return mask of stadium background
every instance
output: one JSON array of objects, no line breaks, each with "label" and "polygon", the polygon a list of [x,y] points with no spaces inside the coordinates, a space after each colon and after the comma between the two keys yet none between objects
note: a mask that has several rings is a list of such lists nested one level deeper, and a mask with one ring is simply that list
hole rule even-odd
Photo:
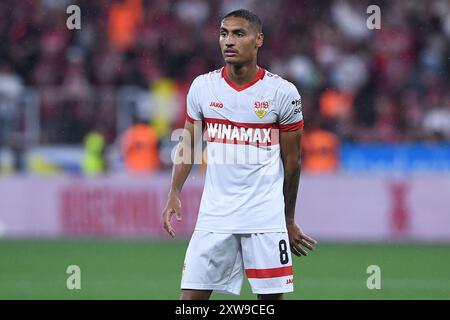
[{"label": "stadium background", "polygon": [[[219,16],[241,7],[251,9],[263,19],[265,42],[258,64],[296,84],[302,96],[305,131],[301,181],[296,216],[305,231],[320,241],[317,252],[294,261],[296,293],[285,296],[289,299],[450,299],[450,3],[444,0],[424,1],[292,1],[120,0],[116,1],[2,0],[0,8],[0,299],[177,299],[182,264],[188,240],[194,226],[204,175],[204,165],[194,167],[182,195],[184,222],[176,224],[177,240],[170,240],[160,226],[160,216],[168,189],[172,150],[175,145],[174,130],[183,126],[186,93],[194,76],[223,66],[218,44]],[[81,290],[67,290],[67,266],[78,265],[81,270]],[[367,6],[374,4],[381,8],[381,30],[367,29]],[[368,265],[381,267],[381,290],[369,290],[366,285]],[[81,29],[69,30],[66,23],[71,14],[65,11],[73,3],[81,8]],[[136,122],[145,123],[144,133],[128,131]],[[254,298],[246,281],[241,298]],[[214,298],[228,299],[233,297],[217,294]]]}]

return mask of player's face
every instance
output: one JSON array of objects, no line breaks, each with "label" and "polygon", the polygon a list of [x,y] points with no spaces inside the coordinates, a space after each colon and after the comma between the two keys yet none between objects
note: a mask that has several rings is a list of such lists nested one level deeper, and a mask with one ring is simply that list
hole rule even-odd
[{"label": "player's face", "polygon": [[258,48],[262,46],[263,42],[263,34],[256,31],[247,20],[239,17],[229,17],[222,20],[220,31],[220,36],[219,40],[220,46],[225,62],[229,64],[242,65],[250,62],[256,58]]}]

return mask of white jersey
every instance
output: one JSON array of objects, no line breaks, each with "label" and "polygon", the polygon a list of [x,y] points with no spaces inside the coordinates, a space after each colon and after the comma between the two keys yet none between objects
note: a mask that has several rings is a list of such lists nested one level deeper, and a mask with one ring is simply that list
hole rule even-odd
[{"label": "white jersey", "polygon": [[303,120],[300,95],[294,85],[278,76],[260,68],[254,81],[239,88],[228,79],[225,67],[199,76],[192,82],[187,99],[187,121],[202,121],[207,139],[207,150],[208,162],[204,188],[195,230],[230,233],[286,232],[283,189],[284,173],[278,137],[280,131],[294,131],[303,127]]}]

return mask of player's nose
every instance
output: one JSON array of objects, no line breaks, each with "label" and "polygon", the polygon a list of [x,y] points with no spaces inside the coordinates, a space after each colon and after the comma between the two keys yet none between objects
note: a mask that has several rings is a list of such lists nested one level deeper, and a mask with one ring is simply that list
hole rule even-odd
[{"label": "player's nose", "polygon": [[228,36],[226,37],[224,42],[226,47],[230,47],[235,45],[235,41],[234,37]]}]

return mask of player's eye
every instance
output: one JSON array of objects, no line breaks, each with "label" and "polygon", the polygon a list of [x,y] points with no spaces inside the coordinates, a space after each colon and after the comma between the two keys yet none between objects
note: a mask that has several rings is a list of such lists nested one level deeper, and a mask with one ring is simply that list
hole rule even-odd
[{"label": "player's eye", "polygon": [[222,31],[221,33],[220,31],[220,36],[225,37],[226,36],[226,32]]},{"label": "player's eye", "polygon": [[238,33],[237,34],[238,37],[243,37],[245,34],[241,32],[240,32]]}]

